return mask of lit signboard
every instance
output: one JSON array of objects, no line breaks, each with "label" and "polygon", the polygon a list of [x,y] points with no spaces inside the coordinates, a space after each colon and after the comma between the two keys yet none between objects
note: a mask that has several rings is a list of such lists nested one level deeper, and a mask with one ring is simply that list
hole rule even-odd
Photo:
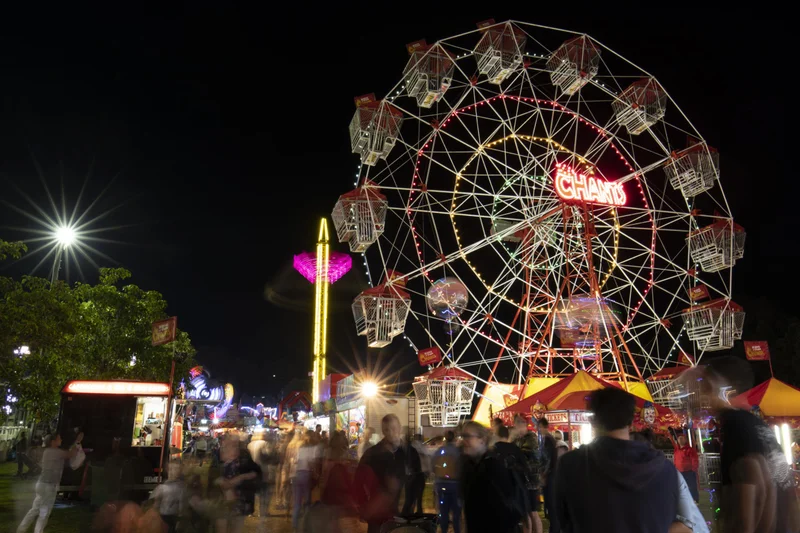
[{"label": "lit signboard", "polygon": [[62,391],[63,393],[84,394],[107,394],[126,395],[149,396],[167,396],[169,393],[169,386],[167,383],[145,382],[107,381],[84,381],[74,380],[67,383]]},{"label": "lit signboard", "polygon": [[555,190],[560,198],[564,200],[615,206],[624,206],[627,199],[622,183],[610,182],[598,177],[590,176],[578,171],[566,164],[557,163],[554,179]]}]

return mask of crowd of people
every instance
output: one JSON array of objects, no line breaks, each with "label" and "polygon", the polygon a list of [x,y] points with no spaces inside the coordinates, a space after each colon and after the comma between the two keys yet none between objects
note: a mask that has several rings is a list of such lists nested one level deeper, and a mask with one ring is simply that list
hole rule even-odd
[{"label": "crowd of people", "polygon": [[[250,435],[232,432],[217,439],[196,440],[180,461],[169,462],[168,480],[154,491],[150,502],[142,506],[118,501],[108,503],[96,514],[93,531],[242,532],[246,516],[290,515],[294,531],[320,533],[359,531],[358,522],[366,522],[368,533],[383,533],[406,521],[425,531],[484,533],[544,533],[540,510],[548,520],[550,533],[664,533],[709,532],[708,524],[698,507],[698,455],[682,434],[674,434],[675,462],[654,447],[652,431],[630,432],[636,407],[634,397],[620,389],[612,388],[592,392],[589,402],[595,439],[571,452],[560,431],[551,431],[546,418],[530,421],[518,416],[510,427],[495,418],[490,429],[471,421],[445,433],[441,447],[425,446],[420,435],[408,440],[396,415],[382,418],[378,443],[362,437],[354,448],[343,431],[326,432],[298,427],[281,435],[270,433]],[[742,390],[745,368],[732,358],[718,358],[697,377],[722,428],[720,532],[795,533],[800,530],[800,512],[792,474],[771,431],[758,417],[728,405],[726,390]],[[59,436],[48,437],[33,505],[16,531],[23,533],[36,520],[35,533],[42,532],[53,505],[62,469],[79,455],[80,440],[69,450],[61,449]],[[432,490],[436,513],[426,515],[423,502],[425,490]],[[120,523],[139,525],[121,529]],[[207,460],[206,470],[198,467]]]}]

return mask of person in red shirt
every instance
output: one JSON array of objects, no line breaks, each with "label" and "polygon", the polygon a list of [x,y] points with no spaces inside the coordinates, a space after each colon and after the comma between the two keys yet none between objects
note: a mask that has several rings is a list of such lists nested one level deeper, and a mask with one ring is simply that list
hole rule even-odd
[{"label": "person in red shirt", "polygon": [[697,474],[699,466],[699,458],[695,449],[687,443],[687,439],[683,434],[677,437],[677,444],[674,444],[674,462],[676,469],[680,472],[687,484],[690,492],[695,502],[699,502],[698,483],[698,479]]}]

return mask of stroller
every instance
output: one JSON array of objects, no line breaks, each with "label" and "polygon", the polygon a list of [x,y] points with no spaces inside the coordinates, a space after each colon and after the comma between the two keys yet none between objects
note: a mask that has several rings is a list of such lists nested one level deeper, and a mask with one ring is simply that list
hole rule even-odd
[{"label": "stroller", "polygon": [[438,520],[436,514],[409,514],[395,517],[390,521],[381,526],[380,533],[436,533]]}]

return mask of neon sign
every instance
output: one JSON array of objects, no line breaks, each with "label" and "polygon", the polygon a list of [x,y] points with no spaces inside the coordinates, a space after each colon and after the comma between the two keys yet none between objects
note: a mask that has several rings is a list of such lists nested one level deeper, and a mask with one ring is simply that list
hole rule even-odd
[{"label": "neon sign", "polygon": [[165,383],[139,382],[111,381],[80,381],[74,380],[67,383],[62,392],[80,394],[104,394],[166,396],[169,394],[169,385]]},{"label": "neon sign", "polygon": [[584,174],[565,164],[557,163],[554,181],[556,191],[559,197],[564,200],[585,202],[616,206],[621,206],[625,205],[627,197],[622,184],[608,181]]}]

